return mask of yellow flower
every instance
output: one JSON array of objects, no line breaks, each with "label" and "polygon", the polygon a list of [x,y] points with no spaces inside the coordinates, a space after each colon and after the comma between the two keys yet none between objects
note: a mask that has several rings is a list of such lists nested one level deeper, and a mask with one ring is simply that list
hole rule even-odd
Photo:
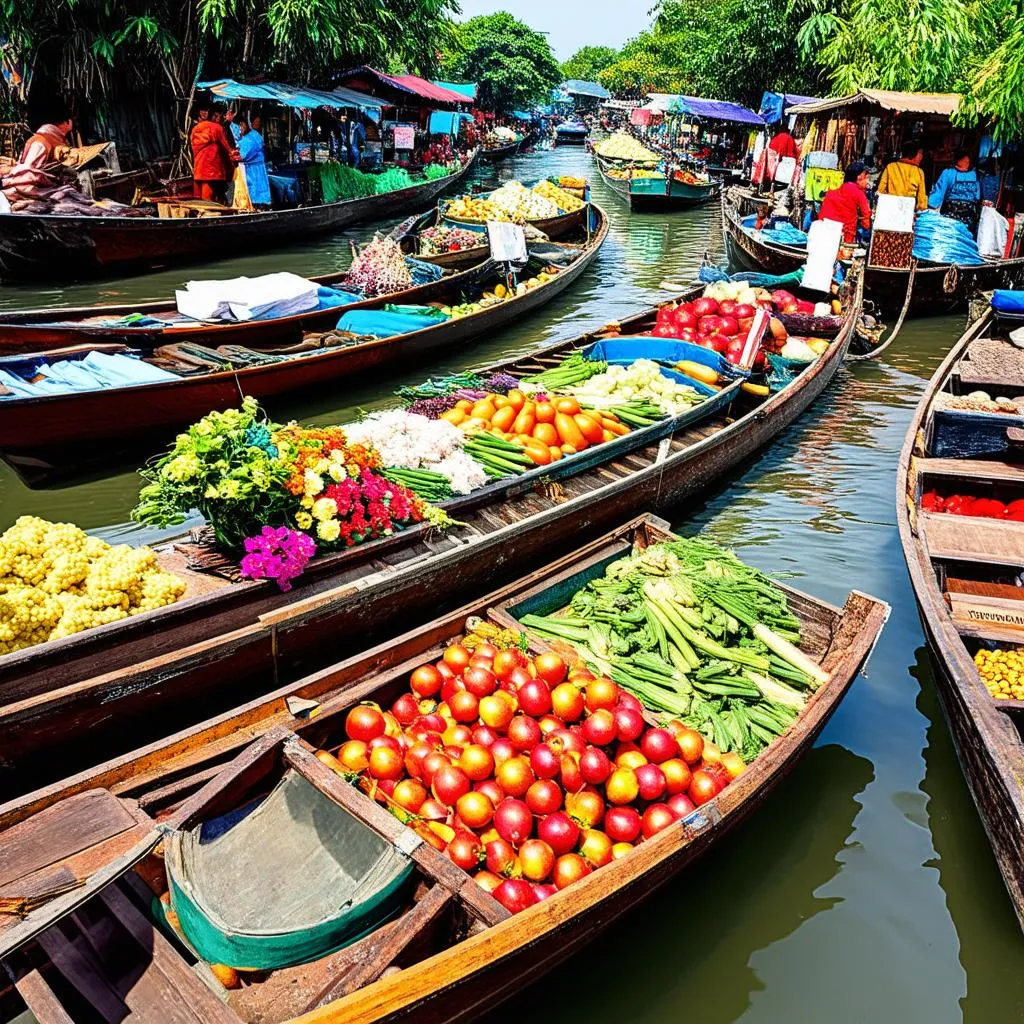
[{"label": "yellow flower", "polygon": [[346,478],[346,474],[345,467],[337,462],[333,462],[330,466],[328,471],[332,480],[339,482]]},{"label": "yellow flower", "polygon": [[329,465],[329,461],[323,457],[312,467],[315,473],[322,475],[328,471]]},{"label": "yellow flower", "polygon": [[338,510],[336,500],[329,498],[321,498],[314,502],[312,513],[317,520],[324,521],[331,519],[336,515]]},{"label": "yellow flower", "polygon": [[304,495],[300,500],[300,506],[303,508],[308,510],[313,508],[314,502],[314,498],[308,495]]},{"label": "yellow flower", "polygon": [[306,495],[314,496],[322,492],[324,488],[324,482],[321,476],[309,469],[304,472],[304,491]]},{"label": "yellow flower", "polygon": [[313,523],[313,517],[307,512],[301,511],[296,514],[296,523],[299,529],[303,530],[307,530],[311,528]]},{"label": "yellow flower", "polygon": [[338,539],[340,532],[340,525],[337,519],[328,519],[317,524],[317,536],[322,540],[326,542],[332,542]]},{"label": "yellow flower", "polygon": [[330,450],[329,459],[335,463],[343,464],[345,459],[345,451],[335,448]]}]

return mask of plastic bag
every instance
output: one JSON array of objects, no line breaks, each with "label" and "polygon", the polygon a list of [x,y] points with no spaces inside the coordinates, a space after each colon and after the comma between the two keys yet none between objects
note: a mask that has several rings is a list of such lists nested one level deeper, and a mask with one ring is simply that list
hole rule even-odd
[{"label": "plastic bag", "polygon": [[1009,223],[994,207],[984,206],[981,211],[977,235],[978,248],[981,255],[1001,257],[1005,250],[1008,235]]},{"label": "plastic bag", "polygon": [[965,265],[978,265],[984,262],[979,251],[977,243],[966,226],[961,222],[945,217],[933,210],[925,210],[919,214],[915,224],[913,254],[916,259],[939,263],[951,263]]}]

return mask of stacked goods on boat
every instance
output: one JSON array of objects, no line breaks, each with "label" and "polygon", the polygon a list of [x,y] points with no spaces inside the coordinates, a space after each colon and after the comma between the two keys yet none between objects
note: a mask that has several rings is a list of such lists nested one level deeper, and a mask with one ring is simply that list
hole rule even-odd
[{"label": "stacked goods on boat", "polygon": [[708,285],[700,298],[682,303],[665,305],[659,308],[653,337],[676,338],[722,354],[732,363],[741,365],[759,309],[772,314],[753,367],[754,371],[764,371],[771,364],[776,370],[784,369],[790,372],[812,362],[825,352],[842,327],[841,305],[837,297],[830,302],[812,302],[798,298],[788,291],[754,288],[742,282],[722,281]]},{"label": "stacked goods on boat", "polygon": [[416,178],[403,168],[393,167],[379,173],[369,174],[331,160],[326,163],[308,165],[306,172],[309,183],[310,197],[315,203],[329,203],[352,200],[408,188],[423,180],[429,181],[456,173],[462,165],[457,161],[447,164],[432,164],[424,168],[421,179]]},{"label": "stacked goods on boat", "polygon": [[434,264],[422,262],[404,254],[399,243],[390,237],[376,235],[357,255],[350,266],[344,281],[346,288],[357,290],[364,298],[394,293],[414,286],[440,280],[444,272]]},{"label": "stacked goods on boat", "polygon": [[664,180],[664,173],[650,169],[639,167],[623,168],[611,167],[606,170],[607,175],[618,180],[656,179]]},{"label": "stacked goods on boat", "polygon": [[633,137],[623,133],[616,133],[594,146],[596,154],[605,159],[626,162],[646,163],[657,162],[659,158],[658,154],[649,149]]},{"label": "stacked goods on boat", "polygon": [[441,225],[434,225],[421,231],[419,237],[419,254],[429,256],[447,252],[454,252],[477,247],[482,243],[478,232]]},{"label": "stacked goods on boat", "polygon": [[790,612],[785,594],[763,575],[712,543],[695,538],[653,544],[572,577],[579,586],[567,601],[564,586],[510,602],[494,622],[470,618],[465,635],[411,672],[406,686],[388,706],[363,702],[348,711],[344,733],[316,753],[323,763],[348,778],[473,877],[513,914],[524,909],[611,863],[711,800],[796,720],[812,693],[831,677],[799,649],[800,621]]},{"label": "stacked goods on boat", "polygon": [[444,209],[444,216],[455,221],[482,223],[489,221],[508,222],[520,224],[557,217],[563,213],[579,210],[584,204],[580,199],[547,179],[530,188],[518,181],[509,181],[491,193],[479,196],[467,195],[450,201]]},{"label": "stacked goods on boat", "polygon": [[153,551],[147,547],[113,546],[69,523],[55,523],[33,516],[22,516],[0,536],[0,656],[173,603],[183,596],[186,586],[179,577],[161,568]]}]

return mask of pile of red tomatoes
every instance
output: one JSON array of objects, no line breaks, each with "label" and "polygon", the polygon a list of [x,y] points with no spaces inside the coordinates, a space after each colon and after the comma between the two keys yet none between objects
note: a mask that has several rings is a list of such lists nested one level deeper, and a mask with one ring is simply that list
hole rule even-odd
[{"label": "pile of red tomatoes", "polygon": [[319,754],[337,770],[361,776],[363,787],[418,827],[418,831],[513,913],[535,904],[620,857],[712,798],[745,768],[736,754],[722,754],[695,731],[676,721],[664,728],[648,726],[640,702],[609,680],[579,669],[569,673],[561,656],[548,652],[531,659],[518,650],[501,650],[484,643],[473,651],[453,643],[437,663],[420,665],[410,676],[409,687],[386,711],[370,703],[354,707],[346,718],[347,740],[334,755]]},{"label": "pile of red tomatoes", "polygon": [[733,363],[740,363],[745,342],[757,310],[755,306],[724,300],[720,303],[712,297],[703,297],[675,306],[663,306],[659,308],[653,333],[655,337],[672,338],[693,343],[720,353]]}]

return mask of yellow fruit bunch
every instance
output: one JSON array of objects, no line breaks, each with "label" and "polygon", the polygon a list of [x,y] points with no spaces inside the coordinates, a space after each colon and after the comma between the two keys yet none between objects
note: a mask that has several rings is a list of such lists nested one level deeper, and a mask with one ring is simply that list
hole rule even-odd
[{"label": "yellow fruit bunch", "polygon": [[183,580],[159,567],[155,553],[147,547],[112,546],[69,523],[53,523],[34,516],[22,516],[0,536],[0,655],[176,602],[186,590]]},{"label": "yellow fruit bunch", "polygon": [[533,187],[534,192],[547,199],[566,212],[573,212],[582,208],[584,204],[581,200],[550,181],[545,179]]},{"label": "yellow fruit bunch", "polygon": [[975,655],[974,662],[986,687],[996,700],[1024,700],[1024,649],[1001,649],[993,650],[979,649]]},{"label": "yellow fruit bunch", "polygon": [[573,189],[584,190],[587,185],[587,179],[584,177],[565,175],[561,175],[558,180],[558,184],[565,189]]},{"label": "yellow fruit bunch", "polygon": [[598,154],[606,159],[641,162],[656,162],[659,158],[657,154],[644,146],[631,136],[617,132],[597,145],[594,149]]},{"label": "yellow fruit bunch", "polygon": [[452,201],[447,208],[446,215],[455,220],[476,222],[491,221],[507,222],[511,219],[506,212],[486,198],[465,196]]}]

